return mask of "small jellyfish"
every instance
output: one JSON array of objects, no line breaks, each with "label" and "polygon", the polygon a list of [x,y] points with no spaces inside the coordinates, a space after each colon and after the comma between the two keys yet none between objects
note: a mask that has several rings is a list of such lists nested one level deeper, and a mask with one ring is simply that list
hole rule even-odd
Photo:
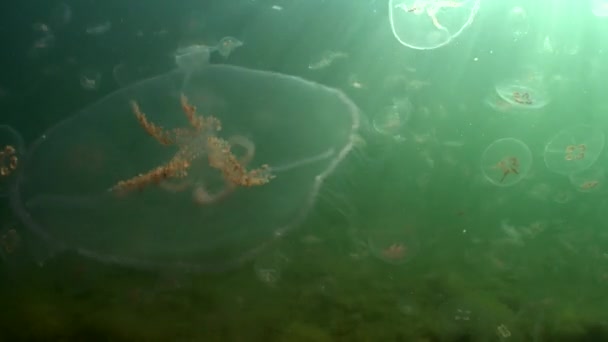
[{"label": "small jellyfish", "polygon": [[514,6],[508,13],[507,18],[507,22],[506,26],[511,33],[513,40],[517,41],[527,35],[530,26],[528,17],[527,13],[524,8],[518,6]]},{"label": "small jellyfish", "polygon": [[576,173],[570,175],[569,178],[571,183],[578,191],[583,192],[594,192],[600,189],[604,182],[605,177],[604,173],[604,169],[600,167],[593,167],[586,170]]},{"label": "small jellyfish", "polygon": [[405,126],[410,118],[413,106],[407,97],[403,99],[393,100],[393,104],[378,114],[373,119],[372,124],[375,131],[385,136],[393,137],[398,140],[403,139],[403,135],[405,132]]},{"label": "small jellyfish", "polygon": [[594,164],[603,150],[605,137],[602,130],[591,125],[581,124],[561,131],[550,140],[545,149],[544,156],[545,163],[548,169],[556,173],[564,175],[569,175],[586,170]]},{"label": "small jellyfish", "polygon": [[336,60],[348,58],[348,54],[343,52],[337,51],[324,51],[321,56],[317,58],[308,65],[309,70],[317,70],[326,68],[332,65]]},{"label": "small jellyfish", "polygon": [[256,275],[259,280],[268,286],[272,287],[276,286],[281,277],[281,274],[290,261],[286,255],[279,251],[271,251],[258,256],[254,262],[254,270]]},{"label": "small jellyfish", "polygon": [[65,3],[61,2],[53,8],[52,12],[51,10],[49,21],[50,21],[50,26],[54,29],[58,29],[70,24],[73,14],[71,7]]},{"label": "small jellyfish", "polygon": [[554,193],[552,197],[553,201],[559,204],[565,204],[571,201],[574,196],[573,196],[572,192],[565,190],[559,190]]},{"label": "small jellyfish", "polygon": [[487,106],[496,111],[502,113],[506,113],[513,112],[516,108],[497,94],[494,90],[484,99],[484,102]]},{"label": "small jellyfish", "polygon": [[101,79],[101,74],[97,70],[91,69],[86,69],[81,72],[80,77],[80,83],[83,89],[89,90],[93,91],[98,89],[100,85]]},{"label": "small jellyfish", "polygon": [[446,45],[461,34],[472,22],[480,7],[480,0],[463,1],[411,0],[389,0],[389,17],[392,31],[395,38],[403,45],[410,48],[421,50],[434,49]]},{"label": "small jellyfish", "polygon": [[192,45],[180,48],[175,52],[174,56],[176,65],[180,68],[186,70],[193,70],[204,66],[209,64],[210,55],[212,50],[210,47],[203,45]]},{"label": "small jellyfish", "polygon": [[232,51],[239,47],[243,46],[244,44],[243,42],[233,37],[227,36],[228,37],[223,37],[219,42],[217,46],[217,49],[220,55],[226,58],[227,57],[232,53]]},{"label": "small jellyfish", "polygon": [[504,138],[495,141],[486,148],[481,157],[481,165],[483,174],[486,180],[494,185],[506,187],[514,185],[521,181],[526,176],[530,169],[532,164],[532,154],[528,146],[521,141],[514,138]]},{"label": "small jellyfish", "polygon": [[107,21],[102,23],[92,25],[87,27],[86,29],[86,33],[90,35],[99,35],[103,34],[107,32],[111,29],[112,25],[111,22]]},{"label": "small jellyfish", "polygon": [[529,82],[521,79],[512,79],[498,84],[495,88],[497,93],[502,100],[514,108],[525,109],[539,109],[545,107],[550,101],[547,93],[542,84]]},{"label": "small jellyfish", "polygon": [[418,253],[420,246],[415,230],[411,227],[406,225],[396,225],[388,223],[385,227],[382,223],[380,227],[371,227],[368,237],[368,246],[372,254],[377,258],[387,263],[397,265],[405,263],[415,257]]},{"label": "small jellyfish", "polygon": [[8,190],[13,178],[17,172],[21,162],[21,154],[23,153],[24,145],[22,138],[16,131],[9,126],[4,125],[0,125],[0,197],[4,197],[8,194]]}]

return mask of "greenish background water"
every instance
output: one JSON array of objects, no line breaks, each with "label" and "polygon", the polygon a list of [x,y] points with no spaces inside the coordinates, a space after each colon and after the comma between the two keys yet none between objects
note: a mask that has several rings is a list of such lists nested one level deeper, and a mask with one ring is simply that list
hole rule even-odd
[{"label": "greenish background water", "polygon": [[[387,111],[395,99],[409,99],[408,120],[398,139],[369,130],[362,137],[364,143],[328,184],[310,218],[297,230],[241,267],[228,273],[210,275],[168,271],[148,272],[100,264],[68,252],[50,258],[38,252],[45,249],[11,213],[5,202],[2,208],[2,239],[16,248],[3,251],[0,293],[3,304],[0,335],[6,341],[22,340],[357,341],[511,340],[515,341],[608,340],[605,290],[608,283],[608,237],[604,230],[606,201],[603,170],[596,191],[580,193],[568,178],[548,171],[543,160],[547,145],[559,131],[587,123],[605,132],[604,80],[608,72],[604,62],[608,22],[591,14],[591,2],[536,1],[529,3],[484,1],[472,25],[450,44],[437,50],[419,51],[403,47],[391,34],[386,1],[224,1],[64,2],[27,1],[17,4],[2,4],[0,34],[4,52],[0,57],[0,122],[18,128],[27,145],[53,125],[119,88],[116,78],[143,79],[174,69],[173,54],[177,47],[191,43],[214,44],[226,35],[245,42],[226,59],[214,54],[210,61],[291,74],[343,90],[362,110],[370,122]],[[498,187],[483,179],[481,154],[494,140],[514,136],[529,146],[533,158],[531,170],[513,187]],[[544,75],[549,103],[541,109],[497,111],[485,103],[497,84],[524,69]],[[80,78],[84,70],[96,70],[102,77],[96,90],[83,89]],[[406,246],[406,257],[387,261],[381,255],[395,241]],[[329,50],[347,54],[324,69],[310,70]],[[44,48],[33,45],[46,35],[33,27],[37,23],[49,24],[53,37]],[[513,8],[526,8],[525,30],[513,21]],[[112,28],[101,34],[86,34],[87,27],[110,22]],[[605,168],[606,154],[602,153],[593,167]],[[550,36],[551,50],[543,42]]]}]

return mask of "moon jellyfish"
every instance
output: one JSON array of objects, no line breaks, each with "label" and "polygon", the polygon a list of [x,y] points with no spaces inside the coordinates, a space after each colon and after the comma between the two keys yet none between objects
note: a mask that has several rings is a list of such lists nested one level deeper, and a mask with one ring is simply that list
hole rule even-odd
[{"label": "moon jellyfish", "polygon": [[495,185],[504,187],[515,185],[523,179],[529,171],[533,162],[532,154],[528,146],[520,140],[512,138],[503,138],[495,141],[486,148],[481,157],[481,165],[483,174],[486,180]]},{"label": "moon jellyfish", "polygon": [[508,12],[507,19],[507,27],[511,32],[512,37],[515,42],[527,35],[530,26],[529,21],[528,15],[524,8],[519,6],[515,6]]},{"label": "moon jellyfish", "polygon": [[593,192],[599,190],[604,182],[604,172],[603,168],[597,167],[594,167],[578,173],[571,174],[569,177],[571,183],[578,191],[583,192]]},{"label": "moon jellyfish", "polygon": [[192,45],[185,47],[179,48],[175,53],[175,62],[178,67],[187,71],[190,71],[204,66],[209,64],[210,56],[212,50],[210,47],[203,45]]},{"label": "moon jellyfish", "polygon": [[495,92],[497,91],[493,91],[484,98],[484,102],[487,106],[496,111],[502,113],[506,113],[511,112],[515,109],[510,103],[506,101]]},{"label": "moon jellyfish", "polygon": [[546,146],[544,154],[545,163],[548,169],[556,173],[564,175],[569,175],[586,170],[594,164],[603,150],[605,137],[603,131],[596,127],[583,124],[562,130],[555,136],[551,140]]},{"label": "moon jellyfish", "polygon": [[241,47],[244,43],[241,41],[233,37],[227,36],[228,37],[223,37],[219,42],[217,46],[217,49],[220,55],[224,57],[228,57],[235,48]]},{"label": "moon jellyfish", "polygon": [[403,139],[402,133],[404,133],[405,125],[409,120],[413,107],[413,106],[407,97],[403,99],[393,100],[393,104],[378,114],[373,119],[372,124],[375,131],[383,135],[392,137],[398,140]]},{"label": "moon jellyfish", "polygon": [[511,79],[498,83],[495,87],[496,92],[501,99],[516,109],[539,109],[545,107],[550,101],[549,97],[545,88],[542,75],[534,70],[530,70],[525,72],[522,76]]},{"label": "moon jellyfish", "polygon": [[93,91],[98,89],[100,85],[101,79],[101,74],[97,71],[93,69],[86,69],[81,72],[80,77],[80,83],[83,89],[89,90]]},{"label": "moon jellyfish", "polygon": [[84,255],[101,261],[142,268],[180,269],[204,272],[222,271],[240,265],[301,224],[315,204],[320,190],[326,180],[350,153],[358,136],[360,113],[356,106],[341,92],[297,77],[218,64],[189,72],[179,69],[123,88],[46,131],[30,148],[20,168],[11,200],[12,206],[25,225],[47,242],[54,250],[73,249]]},{"label": "moon jellyfish", "polygon": [[369,232],[368,241],[368,245],[372,254],[379,259],[388,263],[397,265],[402,264],[412,259],[418,252],[420,244],[416,236],[416,232],[411,227],[405,226],[394,226],[394,224],[387,224],[387,227],[381,226],[374,229]]},{"label": "moon jellyfish", "polygon": [[8,193],[8,187],[12,179],[14,178],[20,163],[21,158],[21,154],[23,151],[23,142],[21,137],[15,130],[8,126],[4,125],[0,125],[0,196],[6,196]]},{"label": "moon jellyfish", "polygon": [[401,44],[410,48],[422,50],[433,49],[446,45],[461,34],[472,22],[479,9],[480,0],[457,1],[433,0],[389,0],[389,17],[392,31],[394,36]]}]

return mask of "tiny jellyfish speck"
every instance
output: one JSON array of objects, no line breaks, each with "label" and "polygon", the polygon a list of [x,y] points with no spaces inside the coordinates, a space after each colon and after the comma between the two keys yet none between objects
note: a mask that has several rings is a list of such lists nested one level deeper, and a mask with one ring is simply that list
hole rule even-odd
[{"label": "tiny jellyfish speck", "polygon": [[410,48],[422,50],[433,49],[446,45],[457,37],[472,23],[479,9],[480,0],[457,0],[453,1],[437,0],[389,0],[389,17],[392,31],[394,36],[401,44]]},{"label": "tiny jellyfish speck", "polygon": [[29,147],[17,174],[11,194],[12,207],[25,226],[55,249],[70,249],[99,261],[149,269],[178,269],[199,272],[218,272],[241,265],[300,225],[310,214],[326,181],[353,151],[361,123],[360,111],[342,92],[297,77],[224,65],[212,65],[190,71],[179,69],[124,87],[51,128]]},{"label": "tiny jellyfish speck", "polygon": [[597,160],[603,150],[605,138],[603,131],[599,128],[591,125],[581,124],[562,130],[552,138],[545,148],[544,157],[545,163],[548,169],[556,173],[568,176],[585,170],[591,167]]},{"label": "tiny jellyfish speck", "polygon": [[533,159],[532,154],[528,146],[520,140],[512,138],[504,138],[495,141],[486,148],[483,153],[481,159],[481,164],[482,172],[486,180],[494,185],[503,187],[512,186],[520,182],[527,174],[531,168]]}]

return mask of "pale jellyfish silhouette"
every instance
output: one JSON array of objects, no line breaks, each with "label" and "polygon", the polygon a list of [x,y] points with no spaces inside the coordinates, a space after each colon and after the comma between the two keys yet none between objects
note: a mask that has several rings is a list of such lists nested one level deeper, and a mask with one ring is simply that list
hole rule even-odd
[{"label": "pale jellyfish silhouette", "polygon": [[22,155],[24,151],[24,143],[19,133],[9,126],[4,125],[0,125],[0,197],[4,197],[8,195],[11,183],[15,176],[22,161]]},{"label": "pale jellyfish silhouette", "polygon": [[483,153],[481,159],[481,167],[485,179],[494,185],[503,187],[512,186],[520,182],[527,174],[531,168],[533,159],[532,154],[528,146],[523,142],[514,138],[503,138],[495,141],[486,148]]},{"label": "pale jellyfish silhouette", "polygon": [[232,51],[239,47],[243,46],[243,42],[233,37],[227,36],[228,37],[223,37],[219,42],[216,48],[220,55],[226,58],[227,57],[232,53]]},{"label": "pale jellyfish silhouette", "polygon": [[569,175],[583,171],[589,168],[596,162],[604,147],[605,136],[602,130],[594,126],[582,124],[562,130],[550,140],[545,149],[544,156],[545,163],[548,169],[556,173],[564,175]]},{"label": "pale jellyfish silhouette", "polygon": [[542,74],[534,69],[527,68],[515,77],[507,79],[497,83],[495,87],[496,94],[505,102],[509,104],[514,109],[527,109],[532,110],[544,108],[550,102],[550,98],[547,92],[544,82],[544,78]]},{"label": "pale jellyfish silhouette", "polygon": [[398,140],[404,139],[406,125],[410,118],[413,106],[407,97],[402,99],[394,99],[392,105],[379,112],[378,114],[374,116],[372,123],[375,131],[385,136],[388,136]]},{"label": "pale jellyfish silhouette", "polygon": [[588,169],[577,173],[575,173],[570,175],[569,178],[572,185],[580,192],[594,192],[599,190],[603,185],[605,178],[604,169],[600,167],[592,167]]},{"label": "pale jellyfish silhouette", "polygon": [[414,228],[405,224],[401,225],[393,223],[385,223],[372,228],[368,234],[368,245],[371,252],[375,257],[389,264],[399,265],[408,262],[418,254],[420,247],[420,243],[417,237],[417,234]]},{"label": "pale jellyfish silhouette", "polygon": [[176,65],[180,68],[187,71],[191,71],[209,64],[210,56],[212,48],[204,45],[192,45],[180,48],[176,51],[174,56]]},{"label": "pale jellyfish silhouette", "polygon": [[10,197],[12,208],[23,223],[53,250],[71,249],[100,261],[141,268],[172,269],[206,272],[222,271],[243,264],[296,228],[308,217],[328,177],[335,173],[355,147],[361,120],[359,109],[341,92],[297,77],[224,65],[211,65],[189,71],[180,68],[123,88],[49,129],[29,147],[16,175]]},{"label": "pale jellyfish silhouette", "polygon": [[514,41],[517,41],[524,37],[528,34],[529,27],[530,25],[528,15],[524,8],[520,6],[515,6],[509,10],[507,17],[507,29],[511,31],[511,34]]},{"label": "pale jellyfish silhouette", "polygon": [[403,45],[415,49],[424,50],[437,48],[446,45],[457,37],[471,24],[479,9],[480,0],[456,0],[452,1],[440,0],[389,0],[389,17],[392,31],[395,38]]}]

